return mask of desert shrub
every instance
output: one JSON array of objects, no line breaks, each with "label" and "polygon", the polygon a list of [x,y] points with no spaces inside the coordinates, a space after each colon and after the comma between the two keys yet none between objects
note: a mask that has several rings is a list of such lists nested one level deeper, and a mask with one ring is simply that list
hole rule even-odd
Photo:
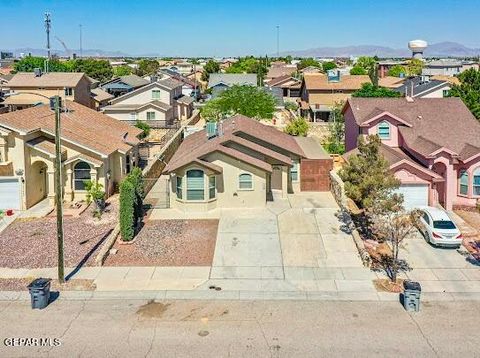
[{"label": "desert shrub", "polygon": [[120,229],[121,237],[123,241],[130,241],[133,239],[135,231],[135,189],[131,181],[129,181],[127,176],[122,182],[120,186],[120,207],[119,211],[120,217]]},{"label": "desert shrub", "polygon": [[300,117],[291,121],[285,128],[285,132],[288,134],[295,136],[306,136],[308,133],[309,129],[309,125],[305,118]]}]

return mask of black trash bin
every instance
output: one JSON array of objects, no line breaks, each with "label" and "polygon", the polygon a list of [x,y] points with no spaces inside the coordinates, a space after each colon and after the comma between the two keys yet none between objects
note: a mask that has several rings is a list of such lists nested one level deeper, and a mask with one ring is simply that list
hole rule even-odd
[{"label": "black trash bin", "polygon": [[50,299],[50,289],[51,279],[45,278],[38,278],[33,281],[27,286],[31,297],[31,305],[32,309],[42,309],[46,307],[49,303]]},{"label": "black trash bin", "polygon": [[420,302],[421,286],[419,282],[405,280],[403,283],[404,288],[403,299],[403,303],[405,310],[418,312],[420,309]]}]

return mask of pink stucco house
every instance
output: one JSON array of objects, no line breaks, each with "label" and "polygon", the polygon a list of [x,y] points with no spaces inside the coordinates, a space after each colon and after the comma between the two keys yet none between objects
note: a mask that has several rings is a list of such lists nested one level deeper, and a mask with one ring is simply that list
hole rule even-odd
[{"label": "pink stucco house", "polygon": [[378,134],[383,144],[381,151],[390,164],[391,169],[402,184],[399,190],[404,196],[406,208],[427,205],[433,206],[439,204],[449,210],[456,205],[475,206],[480,197],[480,124],[459,98],[421,98],[417,99],[405,98],[350,98],[343,109],[345,120],[347,158],[356,150],[358,135]]}]

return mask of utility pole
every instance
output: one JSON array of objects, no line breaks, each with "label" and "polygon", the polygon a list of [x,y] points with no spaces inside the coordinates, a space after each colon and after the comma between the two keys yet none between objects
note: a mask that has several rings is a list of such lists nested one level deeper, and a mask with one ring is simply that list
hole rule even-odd
[{"label": "utility pole", "polygon": [[46,12],[45,13],[45,20],[44,18],[45,27],[47,38],[47,57],[49,61],[51,57],[50,48],[50,36],[51,22],[50,13]]},{"label": "utility pole", "polygon": [[279,25],[276,26],[277,34],[277,60],[280,56],[279,55],[280,50],[279,49],[279,44],[280,38],[279,40],[280,35],[279,31],[280,27]]},{"label": "utility pole", "polygon": [[79,31],[80,47],[79,46],[80,54],[80,59],[82,56],[82,51],[83,53],[82,44],[82,24],[80,24],[79,27]]},{"label": "utility pole", "polygon": [[57,235],[58,257],[58,279],[60,283],[65,283],[64,262],[64,245],[63,222],[63,189],[61,177],[61,149],[60,108],[60,98],[57,94],[55,97],[55,151],[56,155],[55,160],[55,198],[57,222]]}]

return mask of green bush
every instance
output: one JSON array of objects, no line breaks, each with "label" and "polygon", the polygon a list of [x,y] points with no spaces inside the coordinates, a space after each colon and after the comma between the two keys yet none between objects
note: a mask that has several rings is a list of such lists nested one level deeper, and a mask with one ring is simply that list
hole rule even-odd
[{"label": "green bush", "polygon": [[367,75],[367,71],[363,68],[359,66],[354,66],[350,71],[350,75]]},{"label": "green bush", "polygon": [[139,121],[137,120],[135,127],[139,128],[139,129],[143,130],[143,132],[141,136],[142,139],[145,138],[149,135],[151,131],[151,127],[145,122]]},{"label": "green bush", "polygon": [[295,136],[305,136],[308,134],[309,126],[308,122],[303,118],[301,117],[296,119],[295,119],[288,124],[285,128],[285,133]]},{"label": "green bush", "polygon": [[130,241],[133,239],[135,231],[135,189],[131,181],[129,181],[127,176],[122,182],[120,186],[120,227],[121,239],[124,241]]},{"label": "green bush", "polygon": [[285,109],[295,111],[298,109],[298,105],[294,102],[286,102],[285,105]]}]

